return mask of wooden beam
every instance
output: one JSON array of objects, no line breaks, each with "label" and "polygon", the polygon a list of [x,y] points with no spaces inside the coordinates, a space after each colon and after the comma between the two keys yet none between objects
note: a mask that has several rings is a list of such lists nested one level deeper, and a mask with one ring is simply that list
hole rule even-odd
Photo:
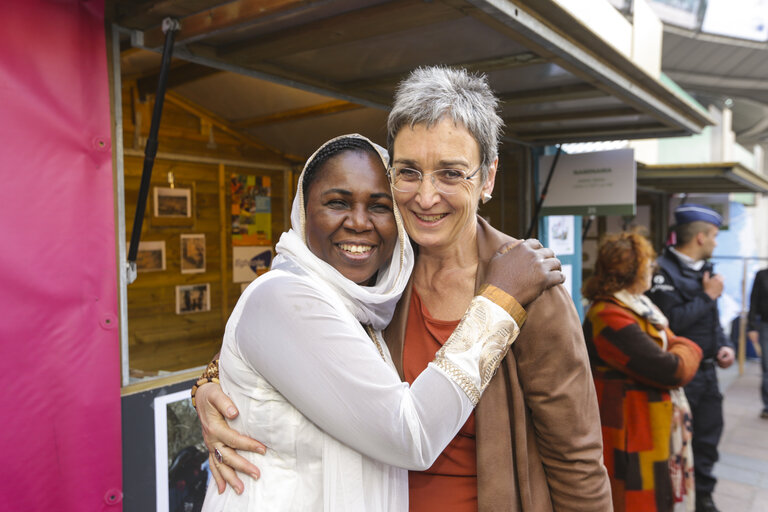
[{"label": "wooden beam", "polygon": [[631,107],[618,107],[617,108],[562,111],[555,111],[539,114],[523,116],[512,115],[504,118],[505,126],[511,126],[535,123],[543,123],[573,120],[605,118],[644,115]]},{"label": "wooden beam", "polygon": [[[167,85],[167,89],[175,88],[195,80],[221,72],[217,69],[192,63],[185,63],[171,67],[168,74]],[[157,85],[159,78],[159,70],[135,79],[140,97],[144,97],[148,94],[152,94],[156,92]]]},{"label": "wooden beam", "polygon": [[[292,10],[305,8],[316,1],[310,0],[236,0],[222,3],[206,10],[185,16],[180,17],[181,29],[175,38],[176,42],[191,42],[206,38],[221,32],[240,29],[270,16]],[[153,48],[163,46],[164,36],[160,25],[143,31],[144,43],[146,47]]]},{"label": "wooden beam", "polygon": [[421,27],[427,25],[461,18],[465,16],[461,11],[438,2],[416,2],[412,0],[398,0],[337,15],[256,38],[220,48],[218,54],[240,65],[247,66],[256,62],[299,53],[304,51],[351,43],[378,36]]},{"label": "wooden beam", "polygon": [[248,145],[273,153],[286,160],[298,162],[303,162],[304,159],[296,155],[287,154],[265,144],[257,139],[238,130],[229,122],[188,99],[172,91],[166,91],[165,100],[194,115],[208,121],[220,130],[230,135]]},{"label": "wooden beam", "polygon": [[115,11],[115,19],[118,25],[127,28],[142,30],[155,25],[159,26],[164,18],[171,17],[178,19],[209,9],[223,2],[223,0],[114,0],[117,5]]},{"label": "wooden beam", "polygon": [[[532,52],[524,52],[522,53],[500,57],[455,63],[445,63],[449,66],[453,67],[464,68],[471,72],[486,73],[499,70],[509,69],[532,65],[545,63],[545,60]],[[406,77],[409,71],[369,77],[364,79],[344,82],[340,84],[343,89],[352,91],[384,86],[394,86]]]},{"label": "wooden beam", "polygon": [[557,130],[537,130],[510,132],[505,133],[506,136],[526,141],[539,143],[560,142],[572,142],[634,138],[650,138],[672,136],[684,134],[681,130],[656,123],[650,123],[642,125],[621,124],[575,127]]},{"label": "wooden beam", "polygon": [[[392,99],[391,93],[381,93],[366,91],[358,91],[352,94],[341,88],[337,83],[333,83],[314,73],[304,73],[289,69],[267,62],[262,62],[247,66],[242,66],[228,61],[224,58],[219,58],[218,63],[224,64],[226,70],[259,79],[269,81],[321,95],[341,99],[373,108],[388,110]],[[204,57],[205,61],[212,59]]]},{"label": "wooden beam", "polygon": [[120,52],[121,58],[129,58],[135,55],[145,51],[145,50],[131,46],[130,45],[130,40],[120,41]]},{"label": "wooden beam", "polygon": [[341,100],[336,100],[310,106],[278,112],[272,114],[246,119],[232,123],[232,126],[237,129],[243,129],[255,126],[295,120],[315,117],[362,108],[362,106],[349,102]]},{"label": "wooden beam", "polygon": [[551,102],[605,97],[607,94],[603,91],[587,83],[576,84],[510,92],[498,94],[499,98],[503,103],[512,105],[519,104],[531,104]]}]

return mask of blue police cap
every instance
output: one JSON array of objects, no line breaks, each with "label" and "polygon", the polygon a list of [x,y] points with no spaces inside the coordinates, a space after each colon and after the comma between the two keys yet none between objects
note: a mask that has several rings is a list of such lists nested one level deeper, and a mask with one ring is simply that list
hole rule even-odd
[{"label": "blue police cap", "polygon": [[716,226],[719,228],[722,223],[722,219],[721,215],[709,207],[697,204],[684,204],[677,207],[674,212],[676,224],[678,225],[690,223],[696,221],[702,221],[707,222]]}]

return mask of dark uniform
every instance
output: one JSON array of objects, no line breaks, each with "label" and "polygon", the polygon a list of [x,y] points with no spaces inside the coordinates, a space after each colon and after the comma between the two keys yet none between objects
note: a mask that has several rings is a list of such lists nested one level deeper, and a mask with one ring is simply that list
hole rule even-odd
[{"label": "dark uniform", "polygon": [[762,376],[761,393],[763,404],[763,410],[762,417],[768,417],[768,268],[757,272],[753,283],[750,302],[749,321],[749,330],[757,331],[762,352],[761,356]]},{"label": "dark uniform", "polygon": [[717,301],[712,299],[703,291],[702,278],[705,271],[712,273],[712,265],[707,263],[698,271],[691,268],[667,248],[657,261],[659,268],[653,277],[652,288],[646,293],[668,318],[671,330],[677,335],[686,337],[697,343],[703,351],[703,358],[696,376],[684,389],[691,407],[693,418],[693,447],[696,493],[711,493],[714,489],[716,480],[712,474],[712,468],[718,457],[717,448],[723,427],[722,396],[719,390],[716,372],[716,356],[722,346],[733,346],[724,334],[720,323]]}]

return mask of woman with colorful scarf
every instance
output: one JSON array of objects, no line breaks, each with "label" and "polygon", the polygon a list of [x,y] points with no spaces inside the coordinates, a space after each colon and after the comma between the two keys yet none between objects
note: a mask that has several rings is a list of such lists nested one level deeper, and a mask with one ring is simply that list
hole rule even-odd
[{"label": "woman with colorful scarf", "polygon": [[607,237],[600,246],[594,274],[584,285],[583,295],[592,301],[583,326],[599,403],[603,438],[604,461],[610,477],[615,512],[665,512],[694,510],[693,459],[691,448],[691,413],[682,387],[695,376],[702,355],[701,350],[695,343],[672,332],[664,315],[644,294],[650,287],[655,254],[647,239],[635,232],[625,232]]}]

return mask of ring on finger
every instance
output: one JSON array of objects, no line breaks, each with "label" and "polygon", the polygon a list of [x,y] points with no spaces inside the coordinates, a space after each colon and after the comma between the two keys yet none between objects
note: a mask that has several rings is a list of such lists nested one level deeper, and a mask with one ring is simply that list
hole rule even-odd
[{"label": "ring on finger", "polygon": [[214,451],[213,456],[214,454],[214,458],[219,464],[223,463],[223,456],[219,449],[217,447]]}]

